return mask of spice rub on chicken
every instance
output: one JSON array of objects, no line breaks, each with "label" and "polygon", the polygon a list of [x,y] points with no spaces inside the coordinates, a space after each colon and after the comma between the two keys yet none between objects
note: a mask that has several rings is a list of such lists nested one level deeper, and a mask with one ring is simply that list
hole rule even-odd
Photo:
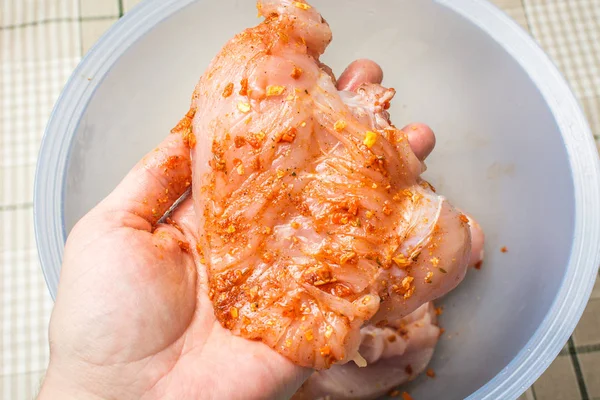
[{"label": "spice rub on chicken", "polygon": [[465,275],[471,242],[467,217],[454,208],[419,176],[425,168],[411,150],[405,133],[392,125],[387,110],[395,92],[376,84],[365,84],[353,92],[338,92],[329,69],[318,61],[332,38],[331,30],[318,12],[305,1],[263,0],[258,2],[259,13],[265,18],[262,23],[235,36],[214,59],[194,91],[191,109],[184,121],[193,155],[193,198],[199,225],[198,248],[209,275],[210,295],[218,321],[236,335],[263,342],[297,364],[319,370],[352,360],[365,361],[358,353],[362,326],[367,322],[384,327],[390,321],[396,321],[454,288]]}]

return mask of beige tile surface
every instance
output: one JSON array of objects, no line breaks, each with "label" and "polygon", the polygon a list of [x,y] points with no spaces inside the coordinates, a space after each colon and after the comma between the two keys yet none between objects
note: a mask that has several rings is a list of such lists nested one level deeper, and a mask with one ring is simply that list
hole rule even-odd
[{"label": "beige tile surface", "polygon": [[[29,400],[34,399],[38,392],[45,374],[45,371],[37,371],[28,373],[6,376],[0,376],[0,398],[8,400],[17,399],[25,399]],[[10,388],[10,391],[4,391],[3,388]],[[5,397],[2,397],[2,393],[4,393]]]},{"label": "beige tile surface", "polygon": [[19,0],[20,5],[16,1],[0,0],[0,26],[4,26],[18,27],[24,25],[31,25],[39,22],[39,21],[64,20],[70,19],[77,14],[79,0],[45,0],[41,1],[31,0]]},{"label": "beige tile surface", "polygon": [[[600,147],[600,96],[592,96],[587,98],[581,99],[581,104],[584,111],[588,120],[590,127],[595,138]],[[600,293],[600,288],[596,289],[596,293]]]},{"label": "beige tile surface", "polygon": [[[594,345],[600,345],[600,299],[591,299],[588,304],[574,332],[573,336],[576,347]],[[600,376],[600,369],[598,373]]]},{"label": "beige tile surface", "polygon": [[575,373],[569,356],[559,356],[533,386],[535,395],[537,400],[572,400],[580,398],[580,394]]},{"label": "beige tile surface", "polygon": [[119,15],[119,4],[118,0],[79,0],[80,4],[80,12],[82,18],[88,18],[105,17],[109,16],[118,17]]},{"label": "beige tile surface", "polygon": [[594,299],[600,299],[600,278],[597,277],[595,284],[592,291],[591,298]]},{"label": "beige tile surface", "polygon": [[598,351],[590,353],[580,354],[579,357],[581,368],[587,388],[588,396],[592,399],[600,399],[600,347]]},{"label": "beige tile surface", "polygon": [[522,0],[491,0],[491,2],[501,9],[527,31],[529,31],[528,23],[527,18]]},{"label": "beige tile surface", "polygon": [[517,399],[518,400],[536,400],[536,399],[531,388],[530,388]]},{"label": "beige tile surface", "polygon": [[83,21],[81,27],[82,43],[82,47],[83,53],[86,53],[97,41],[108,28],[114,24],[118,20],[117,16],[113,18],[104,19],[98,20],[93,20]]},{"label": "beige tile surface", "polygon": [[522,0],[491,0],[491,2],[501,9],[522,8],[523,6]]},{"label": "beige tile surface", "polygon": [[140,1],[142,0],[123,0],[124,13],[130,10],[136,5],[142,2]]}]

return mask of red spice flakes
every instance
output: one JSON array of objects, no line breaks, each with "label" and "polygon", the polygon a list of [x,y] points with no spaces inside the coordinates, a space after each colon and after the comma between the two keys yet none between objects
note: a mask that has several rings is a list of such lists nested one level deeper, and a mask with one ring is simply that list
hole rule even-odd
[{"label": "red spice flakes", "polygon": [[291,77],[294,79],[299,79],[301,76],[303,72],[304,71],[300,68],[296,66],[294,66],[294,68],[291,74]]},{"label": "red spice flakes", "polygon": [[468,217],[466,215],[462,214],[461,213],[460,217],[459,217],[462,222],[467,223],[469,222]]},{"label": "red spice flakes", "polygon": [[407,392],[403,392],[402,395],[402,399],[405,400],[413,400],[412,396],[408,393]]},{"label": "red spice flakes", "polygon": [[249,143],[253,148],[257,149],[261,147],[266,135],[265,133],[261,131],[262,132],[248,134],[247,138],[245,139],[247,143]]},{"label": "red spice flakes", "polygon": [[190,249],[190,247],[188,243],[180,240],[179,242],[178,240],[178,244],[180,248],[183,252],[189,253]]},{"label": "red spice flakes", "polygon": [[440,328],[439,336],[440,338],[443,334],[444,332],[445,334],[445,329],[441,327]]},{"label": "red spice flakes", "polygon": [[431,378],[435,378],[436,375],[433,369],[429,368],[428,370],[427,368],[426,375]]},{"label": "red spice flakes", "polygon": [[229,83],[224,89],[222,95],[225,99],[226,98],[232,95],[234,87],[234,85],[233,83]]},{"label": "red spice flakes", "polygon": [[241,136],[236,136],[234,140],[235,147],[238,148],[242,147],[247,143],[245,138]]},{"label": "red spice flakes", "polygon": [[390,206],[389,201],[385,201],[384,204],[383,208],[382,210],[385,215],[388,216],[392,214],[392,210]]},{"label": "red spice flakes", "polygon": [[244,96],[248,95],[248,80],[247,78],[243,78],[240,83],[241,85],[241,89],[239,93],[240,95]]},{"label": "red spice flakes", "polygon": [[482,266],[483,261],[478,261],[480,262],[477,262],[474,266],[475,269],[480,270]]},{"label": "red spice flakes", "polygon": [[333,223],[339,225],[344,225],[348,223],[349,222],[349,218],[347,214],[337,212],[339,213],[334,213],[331,217],[332,224]]},{"label": "red spice flakes", "polygon": [[503,253],[507,253],[508,251],[507,247],[505,246],[504,246],[499,250]]},{"label": "red spice flakes", "polygon": [[398,397],[400,395],[400,391],[396,389],[394,389],[389,392],[388,391],[388,396],[391,397]]},{"label": "red spice flakes", "polygon": [[187,113],[171,131],[171,133],[181,132],[182,131],[190,127],[191,125],[192,119],[194,118],[196,111],[193,107]]},{"label": "red spice flakes", "polygon": [[262,261],[266,263],[271,263],[274,259],[274,254],[271,252],[268,251],[264,253],[261,256]]},{"label": "red spice flakes", "polygon": [[438,316],[443,314],[443,306],[442,306],[435,308],[435,314]]},{"label": "red spice flakes", "polygon": [[279,142],[283,142],[292,143],[295,139],[297,134],[297,130],[296,128],[292,128],[282,134],[278,141]]},{"label": "red spice flakes", "polygon": [[193,149],[195,147],[196,143],[196,138],[192,130],[192,126],[189,126],[183,133],[182,135],[183,141],[187,144],[189,148]]},{"label": "red spice flakes", "polygon": [[413,374],[413,370],[411,365],[409,364],[405,367],[405,371],[407,375],[411,375]]}]

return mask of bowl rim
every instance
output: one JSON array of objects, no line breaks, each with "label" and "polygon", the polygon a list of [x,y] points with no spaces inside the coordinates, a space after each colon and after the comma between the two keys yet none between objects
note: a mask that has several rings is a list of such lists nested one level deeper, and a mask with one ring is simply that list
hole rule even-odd
[{"label": "bowl rim", "polygon": [[[504,48],[521,66],[538,88],[553,114],[566,147],[573,178],[575,202],[575,221],[572,248],[566,272],[557,295],[546,316],[531,338],[507,366],[483,386],[470,395],[467,399],[514,399],[524,392],[544,371],[559,353],[573,331],[582,314],[591,293],[600,260],[600,183],[600,164],[591,131],[576,99],[565,80],[550,59],[526,32],[499,9],[484,0],[430,0],[450,9],[478,27]],[[91,98],[112,66],[128,48],[162,21],[198,0],[145,0],[115,23],[100,39],[84,57],[71,76],[58,99],[49,119],[40,148],[34,183],[34,228],[40,262],[47,285],[54,300],[56,294],[66,233],[64,223],[64,203],[66,168],[73,139],[81,118]]]}]

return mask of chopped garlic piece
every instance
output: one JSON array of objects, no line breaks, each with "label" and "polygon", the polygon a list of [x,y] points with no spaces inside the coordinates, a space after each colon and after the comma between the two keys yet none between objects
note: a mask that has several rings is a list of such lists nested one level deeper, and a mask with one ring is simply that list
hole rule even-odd
[{"label": "chopped garlic piece", "polygon": [[251,107],[249,103],[241,102],[239,102],[237,107],[238,107],[239,110],[244,113],[248,113],[251,109]]},{"label": "chopped garlic piece", "polygon": [[376,143],[378,135],[376,132],[371,131],[367,131],[365,135],[365,140],[364,138],[363,144],[369,148],[372,148],[375,143]]},{"label": "chopped garlic piece", "polygon": [[345,129],[347,125],[346,121],[342,120],[338,120],[334,125],[334,130],[339,133]]},{"label": "chopped garlic piece", "polygon": [[301,9],[306,10],[310,9],[311,7],[311,6],[305,3],[299,2],[294,2],[294,6]]},{"label": "chopped garlic piece", "polygon": [[284,92],[285,88],[286,87],[282,86],[269,85],[266,92],[267,96],[278,96],[282,94]]}]

